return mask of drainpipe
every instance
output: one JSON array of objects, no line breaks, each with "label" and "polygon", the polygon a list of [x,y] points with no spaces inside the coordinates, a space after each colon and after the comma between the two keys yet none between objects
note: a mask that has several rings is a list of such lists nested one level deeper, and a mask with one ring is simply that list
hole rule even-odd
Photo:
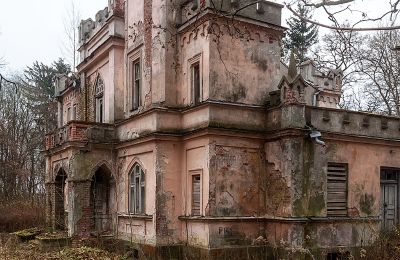
[{"label": "drainpipe", "polygon": [[306,126],[310,132],[309,132],[308,136],[318,144],[324,147],[326,146],[325,142],[320,139],[322,136],[321,132],[320,132],[313,128],[309,126]]},{"label": "drainpipe", "polygon": [[314,93],[313,96],[313,100],[312,104],[313,106],[317,106],[317,97],[320,93],[322,91],[318,91]]}]

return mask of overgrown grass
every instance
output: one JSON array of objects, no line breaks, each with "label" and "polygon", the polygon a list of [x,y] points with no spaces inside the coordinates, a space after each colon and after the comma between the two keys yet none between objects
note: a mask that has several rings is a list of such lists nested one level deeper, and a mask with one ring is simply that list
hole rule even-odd
[{"label": "overgrown grass", "polygon": [[38,246],[37,241],[31,241],[27,243],[6,243],[2,245],[0,243],[0,259],[15,260],[19,260],[23,259],[28,260],[35,260],[39,259],[48,260],[89,260],[123,260],[128,259],[121,255],[111,253],[101,249],[97,248],[82,246],[60,248],[60,251],[50,252],[42,252]]},{"label": "overgrown grass", "polygon": [[373,260],[377,259],[386,260],[396,260],[400,259],[400,226],[396,226],[393,230],[389,231],[381,231],[377,240],[370,247],[365,249],[361,253],[363,259]]},{"label": "overgrown grass", "polygon": [[9,202],[0,202],[0,232],[16,232],[14,231],[35,227],[41,228],[45,227],[45,207],[44,203],[34,202],[29,200],[19,199]]}]

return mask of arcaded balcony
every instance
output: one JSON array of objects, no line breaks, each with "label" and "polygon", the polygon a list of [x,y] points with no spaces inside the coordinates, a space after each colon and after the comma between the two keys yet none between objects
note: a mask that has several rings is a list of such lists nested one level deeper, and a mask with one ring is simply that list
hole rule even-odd
[{"label": "arcaded balcony", "polygon": [[45,150],[49,150],[62,145],[68,142],[80,142],[84,141],[97,142],[104,142],[106,143],[115,141],[115,133],[113,125],[109,124],[89,122],[75,121],[71,121],[66,125],[62,127],[57,129],[52,133],[45,135]]}]

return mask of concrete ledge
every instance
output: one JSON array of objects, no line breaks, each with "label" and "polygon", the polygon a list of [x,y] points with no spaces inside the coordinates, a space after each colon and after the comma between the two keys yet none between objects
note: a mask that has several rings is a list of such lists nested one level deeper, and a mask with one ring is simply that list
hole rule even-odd
[{"label": "concrete ledge", "polygon": [[219,222],[255,221],[270,222],[293,222],[298,223],[321,222],[376,222],[380,221],[380,217],[312,217],[308,218],[300,217],[278,217],[274,218],[270,217],[258,217],[248,216],[226,217],[209,217],[187,216],[179,216],[178,219],[184,221]]}]

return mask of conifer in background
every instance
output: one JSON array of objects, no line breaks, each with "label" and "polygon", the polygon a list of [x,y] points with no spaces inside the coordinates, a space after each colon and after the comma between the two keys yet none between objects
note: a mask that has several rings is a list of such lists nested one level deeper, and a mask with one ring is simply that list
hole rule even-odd
[{"label": "conifer in background", "polygon": [[[308,23],[295,16],[293,16],[286,20],[289,27],[283,40],[283,55],[288,57],[291,50],[295,52],[297,59],[301,62],[307,59],[307,53],[310,47],[318,41],[318,28],[316,25]],[[297,6],[296,12],[303,17],[311,20],[312,16],[310,9],[303,5],[299,3]]]}]

